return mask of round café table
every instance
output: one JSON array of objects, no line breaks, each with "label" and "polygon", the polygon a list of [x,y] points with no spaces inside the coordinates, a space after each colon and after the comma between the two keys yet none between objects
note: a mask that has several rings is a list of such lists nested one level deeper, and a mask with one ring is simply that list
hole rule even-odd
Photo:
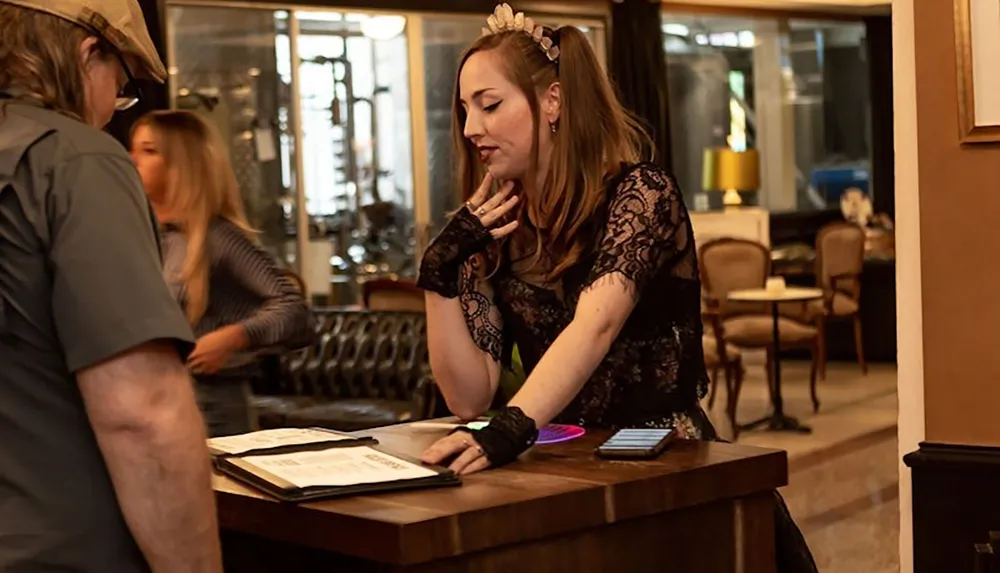
[{"label": "round caf\u00e9 table", "polygon": [[786,302],[805,302],[823,298],[823,291],[817,288],[785,287],[780,289],[769,289],[763,288],[735,290],[728,293],[727,300],[735,302],[749,302],[768,303],[771,308],[772,319],[773,355],[772,365],[773,371],[771,396],[773,409],[771,414],[763,418],[742,426],[741,429],[752,429],[766,423],[769,431],[789,431],[803,433],[811,433],[811,428],[802,424],[795,418],[784,414],[781,390],[780,341],[779,324],[779,304]]}]

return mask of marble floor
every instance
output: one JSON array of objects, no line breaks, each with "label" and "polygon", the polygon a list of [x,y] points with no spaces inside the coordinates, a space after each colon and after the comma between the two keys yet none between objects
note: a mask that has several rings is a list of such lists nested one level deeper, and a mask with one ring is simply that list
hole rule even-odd
[{"label": "marble floor", "polygon": [[[791,362],[783,364],[783,394],[786,413],[797,417],[814,430],[811,434],[774,433],[760,430],[742,432],[738,443],[787,450],[789,455],[789,485],[781,489],[789,508],[807,539],[822,573],[898,573],[898,496],[896,371],[894,365],[871,365],[868,376],[862,376],[857,364],[830,364],[826,379],[818,382],[821,410],[813,414],[808,389],[809,363]],[[743,422],[761,417],[770,410],[762,363],[749,357],[746,377],[738,408],[738,420]],[[725,387],[720,384],[720,393],[710,414],[722,434],[728,437],[730,429],[724,415]]]}]

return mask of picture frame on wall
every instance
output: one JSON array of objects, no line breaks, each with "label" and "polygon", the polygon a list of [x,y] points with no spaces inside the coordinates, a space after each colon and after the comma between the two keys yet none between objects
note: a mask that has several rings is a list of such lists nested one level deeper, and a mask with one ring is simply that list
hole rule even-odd
[{"label": "picture frame on wall", "polygon": [[961,143],[1000,143],[1000,77],[996,67],[1000,59],[1000,0],[954,0],[960,137]]}]

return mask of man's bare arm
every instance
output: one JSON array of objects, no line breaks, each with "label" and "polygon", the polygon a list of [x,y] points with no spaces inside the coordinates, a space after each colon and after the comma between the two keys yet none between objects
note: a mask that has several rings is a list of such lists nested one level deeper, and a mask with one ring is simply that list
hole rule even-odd
[{"label": "man's bare arm", "polygon": [[190,377],[172,346],[166,343],[149,343],[77,373],[78,382],[89,417],[114,485],[127,524],[154,573],[220,573],[222,569],[214,496],[211,486],[211,469],[204,424],[197,406]]}]

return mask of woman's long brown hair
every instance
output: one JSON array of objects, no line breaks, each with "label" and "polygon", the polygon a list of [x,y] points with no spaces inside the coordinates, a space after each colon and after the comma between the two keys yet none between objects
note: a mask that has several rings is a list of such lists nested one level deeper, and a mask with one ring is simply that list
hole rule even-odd
[{"label": "woman's long brown hair", "polygon": [[[523,197],[519,217],[523,227],[534,232],[533,260],[528,270],[537,269],[544,251],[547,262],[540,274],[548,281],[555,280],[576,263],[591,245],[594,238],[593,216],[607,206],[606,186],[608,178],[618,173],[624,164],[630,165],[643,160],[644,151],[653,149],[651,140],[641,127],[621,105],[586,36],[575,27],[565,26],[553,31],[546,29],[545,35],[557,39],[560,52],[558,63],[550,61],[533,39],[523,32],[509,31],[481,37],[465,52],[459,66],[459,76],[469,57],[478,52],[495,51],[506,78],[521,90],[529,102],[533,119],[532,168],[528,175],[533,180],[538,167],[539,95],[557,81],[561,88],[561,109],[543,187]],[[458,164],[458,182],[465,201],[475,191],[486,172],[474,146],[463,134],[466,119],[456,79],[452,129]]]},{"label": "woman's long brown hair", "polygon": [[216,217],[224,218],[238,227],[252,239],[256,241],[256,233],[248,222],[227,149],[216,130],[195,113],[187,111],[159,111],[150,113],[137,120],[132,132],[142,126],[148,126],[168,169],[164,200],[167,211],[177,218],[169,222],[176,223],[187,238],[187,249],[181,277],[185,285],[186,299],[185,312],[190,325],[196,325],[206,312],[209,296],[210,270],[210,255],[207,251],[209,227]]}]

